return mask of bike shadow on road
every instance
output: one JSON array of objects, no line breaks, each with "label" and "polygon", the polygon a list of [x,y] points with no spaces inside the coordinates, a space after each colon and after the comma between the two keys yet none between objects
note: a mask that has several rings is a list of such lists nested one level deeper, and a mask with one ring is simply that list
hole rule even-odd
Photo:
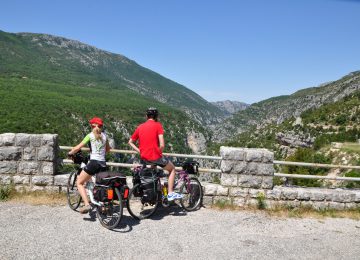
[{"label": "bike shadow on road", "polygon": [[[134,226],[138,225],[140,222],[132,217],[127,215],[123,215],[121,220],[117,227],[110,231],[122,233],[127,233],[132,231]],[[95,210],[91,210],[88,215],[83,218],[83,220],[88,221],[94,222],[99,221],[96,216],[96,212]]]},{"label": "bike shadow on road", "polygon": [[171,203],[168,207],[163,207],[165,206],[160,205],[156,211],[149,219],[154,220],[160,220],[168,216],[175,216],[182,217],[187,215],[187,212],[179,205],[175,203]]}]

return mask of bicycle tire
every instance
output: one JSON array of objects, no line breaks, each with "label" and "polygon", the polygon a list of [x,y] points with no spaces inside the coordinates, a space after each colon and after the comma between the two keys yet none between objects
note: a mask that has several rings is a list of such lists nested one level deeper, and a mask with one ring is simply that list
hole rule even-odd
[{"label": "bicycle tire", "polygon": [[122,196],[118,188],[114,188],[114,191],[116,195],[117,199],[112,199],[111,201],[105,202],[104,201],[104,206],[96,206],[96,215],[100,222],[102,226],[108,229],[112,229],[116,228],[119,224],[122,218],[123,214],[123,207]]},{"label": "bicycle tire", "polygon": [[77,176],[77,172],[73,172],[71,173],[70,174],[67,183],[67,201],[70,208],[75,211],[79,207],[82,200],[81,196],[78,190],[76,183]]},{"label": "bicycle tire", "polygon": [[148,218],[154,214],[159,204],[159,192],[156,192],[156,198],[155,203],[151,203],[145,202],[142,201],[142,192],[140,192],[140,195],[136,195],[136,194],[140,188],[140,184],[137,184],[130,190],[127,202],[127,208],[129,213],[134,219],[141,220],[147,218]]},{"label": "bicycle tire", "polygon": [[181,206],[187,211],[193,211],[197,209],[201,206],[203,196],[203,192],[201,184],[198,179],[194,177],[190,177],[190,181],[189,186],[187,181],[182,184],[180,188],[180,192],[183,196],[183,197],[180,201]]}]

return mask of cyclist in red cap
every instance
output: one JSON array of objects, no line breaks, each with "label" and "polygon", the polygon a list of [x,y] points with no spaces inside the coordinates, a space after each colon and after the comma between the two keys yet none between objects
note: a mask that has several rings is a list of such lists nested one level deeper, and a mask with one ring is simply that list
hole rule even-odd
[{"label": "cyclist in red cap", "polygon": [[95,117],[89,121],[92,128],[92,132],[87,135],[78,145],[72,148],[68,155],[70,156],[78,152],[81,148],[90,143],[90,161],[84,168],[80,174],[77,179],[77,187],[80,194],[84,202],[84,206],[80,209],[80,213],[84,214],[90,211],[91,208],[89,202],[84,185],[92,176],[102,171],[106,170],[106,166],[105,155],[111,148],[107,139],[106,135],[102,132],[103,122],[101,118]]},{"label": "cyclist in red cap", "polygon": [[[169,193],[168,196],[168,200],[171,201],[177,199],[181,199],[182,195],[173,191],[174,182],[175,178],[175,168],[172,162],[162,156],[162,152],[165,146],[164,137],[163,138],[164,131],[161,123],[157,121],[158,115],[158,110],[155,108],[149,108],[146,113],[147,118],[146,122],[138,126],[128,142],[131,147],[140,154],[141,159],[147,163],[159,166],[166,170],[170,173],[169,177],[168,188]],[[136,140],[140,143],[138,148],[135,144]]]}]

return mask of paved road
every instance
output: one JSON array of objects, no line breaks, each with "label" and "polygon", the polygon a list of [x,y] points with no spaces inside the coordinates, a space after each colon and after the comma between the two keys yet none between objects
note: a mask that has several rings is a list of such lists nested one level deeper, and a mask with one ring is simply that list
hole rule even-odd
[{"label": "paved road", "polygon": [[195,212],[187,213],[176,207],[162,209],[151,219],[144,220],[140,222],[135,221],[126,213],[118,229],[114,231],[110,231],[102,227],[99,222],[88,215],[84,216],[77,213],[64,206],[51,207],[47,206],[32,206],[6,202],[0,204],[0,259],[360,259],[360,221],[345,219],[285,219],[267,216],[261,213],[254,213],[247,211],[220,211],[203,208]]}]

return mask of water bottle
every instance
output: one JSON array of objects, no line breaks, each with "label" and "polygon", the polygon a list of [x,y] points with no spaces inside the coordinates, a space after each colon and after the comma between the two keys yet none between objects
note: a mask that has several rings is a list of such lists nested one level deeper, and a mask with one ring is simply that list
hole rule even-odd
[{"label": "water bottle", "polygon": [[162,188],[162,192],[165,198],[168,194],[167,185],[167,183],[164,183],[163,187]]}]

